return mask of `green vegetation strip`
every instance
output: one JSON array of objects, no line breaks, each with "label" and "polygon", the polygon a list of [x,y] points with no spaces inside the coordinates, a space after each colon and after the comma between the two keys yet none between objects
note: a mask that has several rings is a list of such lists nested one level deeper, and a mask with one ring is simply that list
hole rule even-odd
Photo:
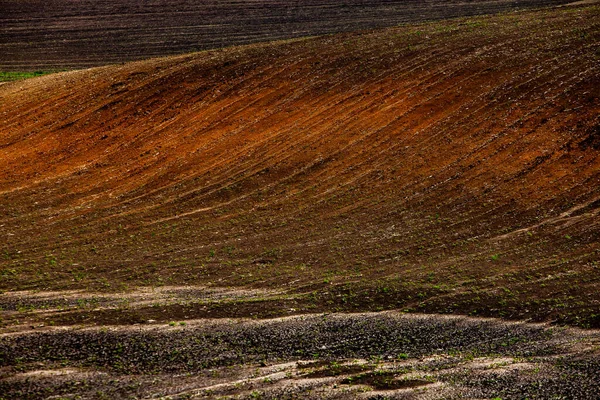
[{"label": "green vegetation strip", "polygon": [[13,71],[0,71],[0,82],[7,82],[26,79],[45,75],[50,74],[57,71],[35,71],[31,72]]}]

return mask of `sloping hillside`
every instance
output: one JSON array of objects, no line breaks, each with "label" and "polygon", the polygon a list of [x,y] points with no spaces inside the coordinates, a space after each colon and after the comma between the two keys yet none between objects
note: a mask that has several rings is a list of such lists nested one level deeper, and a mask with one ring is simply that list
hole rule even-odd
[{"label": "sloping hillside", "polygon": [[282,0],[245,0],[241,1],[221,0],[151,0],[0,0],[0,71],[35,71],[90,67],[244,44],[394,26],[403,23],[426,21],[528,9],[568,3],[572,0],[307,0],[296,1]]},{"label": "sloping hillside", "polygon": [[[223,307],[218,315],[285,314],[317,310],[374,310],[393,307],[405,310],[564,321],[585,326],[599,326],[600,190],[600,11],[597,5],[453,20],[388,29],[234,48],[45,76],[0,86],[0,162],[1,290],[44,290],[127,291],[139,286],[227,286],[275,290],[283,297],[248,303],[246,308]],[[203,316],[201,306],[157,312],[149,306],[130,320]],[[106,310],[71,317],[77,322],[118,318]]]},{"label": "sloping hillside", "polygon": [[600,326],[600,6],[582,5],[455,20],[249,46],[50,75],[0,85],[0,397],[4,399],[90,398],[369,399],[452,399],[595,398],[600,390],[600,330],[584,329]]}]

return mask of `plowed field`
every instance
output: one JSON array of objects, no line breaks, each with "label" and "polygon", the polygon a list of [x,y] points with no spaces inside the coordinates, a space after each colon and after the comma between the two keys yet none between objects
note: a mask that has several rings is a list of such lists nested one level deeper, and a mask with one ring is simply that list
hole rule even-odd
[{"label": "plowed field", "polygon": [[0,201],[2,205],[2,289],[117,289],[133,285],[210,284],[276,288],[315,295],[340,307],[402,307],[410,310],[465,313],[598,324],[599,169],[599,31],[597,6],[457,20],[363,33],[236,48],[46,76],[0,86]]},{"label": "plowed field", "polygon": [[0,0],[0,70],[27,71],[77,68],[103,65],[166,55],[173,55],[206,49],[258,42],[398,25],[402,23],[490,13],[568,3],[568,0],[480,0],[476,1],[440,0],[351,0],[347,1],[317,0],[290,1],[272,0],[249,0],[239,1],[217,0],[149,0]]},{"label": "plowed field", "polygon": [[[82,397],[263,398],[593,398],[598,392],[598,331],[574,328],[600,328],[600,6],[586,5],[446,20],[371,31],[250,45],[44,76],[0,85],[0,323],[0,392],[11,398]],[[463,316],[424,316],[420,313],[459,314]]]}]

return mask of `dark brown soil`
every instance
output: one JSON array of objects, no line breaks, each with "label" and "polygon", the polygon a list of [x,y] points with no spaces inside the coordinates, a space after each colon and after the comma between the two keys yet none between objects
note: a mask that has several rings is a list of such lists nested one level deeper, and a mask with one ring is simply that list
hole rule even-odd
[{"label": "dark brown soil", "polygon": [[245,1],[139,0],[35,0],[19,1],[1,0],[0,5],[0,70],[24,71],[88,67],[249,43],[393,26],[402,23],[499,12],[568,3],[568,0],[465,1],[451,0],[406,1],[402,0],[355,0],[339,1],[305,0],[301,2],[262,0]]},{"label": "dark brown soil", "polygon": [[348,377],[342,380],[341,383],[351,385],[362,384],[370,386],[377,390],[393,390],[411,388],[423,386],[433,383],[429,381],[420,379],[399,379],[396,372],[376,371]]},{"label": "dark brown soil", "polygon": [[[372,367],[365,365],[342,365],[335,363],[330,363],[327,367],[322,369],[316,370],[305,375],[302,377],[311,378],[330,377],[335,376],[346,375],[364,371],[367,370],[372,369]],[[346,383],[343,380],[342,383]]]}]

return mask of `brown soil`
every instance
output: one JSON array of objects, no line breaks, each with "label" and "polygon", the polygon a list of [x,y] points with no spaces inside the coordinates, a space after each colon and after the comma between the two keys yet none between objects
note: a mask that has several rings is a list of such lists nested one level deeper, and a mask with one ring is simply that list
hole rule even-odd
[{"label": "brown soil", "polygon": [[[557,323],[600,328],[600,9],[596,4],[407,25],[403,27],[241,47],[49,75],[0,85],[0,392],[7,398],[128,398],[165,397],[302,398],[592,398],[598,391],[598,332],[548,326]],[[411,313],[463,314],[545,322],[539,325],[470,318],[359,312],[389,310]],[[344,385],[343,379],[364,379],[359,385]]]},{"label": "brown soil", "polygon": [[433,382],[421,379],[397,379],[397,373],[392,371],[391,372],[383,371],[375,371],[346,378],[341,381],[341,383],[351,385],[362,384],[370,386],[378,390],[393,390],[420,387],[431,384]]},{"label": "brown soil", "polygon": [[0,288],[7,290],[43,290],[128,291],[137,286],[200,285],[274,289],[303,299],[319,309],[356,310],[390,308],[562,321],[585,326],[599,326],[598,265],[600,247],[599,72],[598,6],[588,6],[446,21],[358,34],[346,34],[286,43],[259,45],[46,76],[0,86],[3,119],[0,124],[0,196],[3,233]]},{"label": "brown soil", "polygon": [[0,70],[30,71],[88,67],[243,44],[392,26],[403,23],[500,12],[569,3],[569,0],[479,0],[475,1],[447,0],[408,1],[402,0],[305,0],[298,2],[275,0],[230,1],[214,0],[195,1],[191,0],[40,0],[14,1],[2,0],[0,4]]}]

